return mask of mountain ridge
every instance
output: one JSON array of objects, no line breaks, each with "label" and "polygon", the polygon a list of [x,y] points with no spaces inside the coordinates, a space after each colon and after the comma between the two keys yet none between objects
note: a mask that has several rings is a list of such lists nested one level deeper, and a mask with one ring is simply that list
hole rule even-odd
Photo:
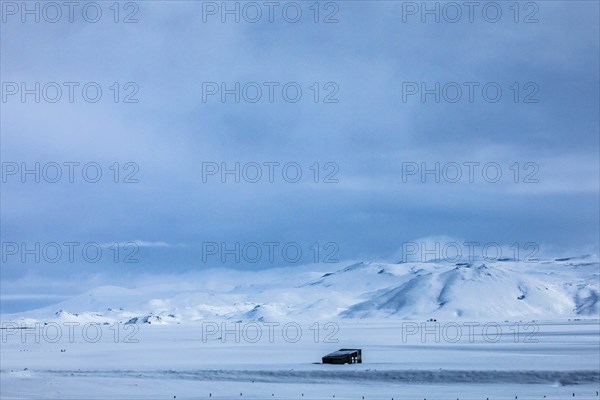
[{"label": "mountain ridge", "polygon": [[52,321],[146,323],[167,324],[201,320],[223,320],[250,321],[295,320],[317,321],[322,320],[379,318],[410,319],[508,319],[512,318],[559,319],[584,317],[597,318],[599,314],[600,296],[598,258],[584,256],[526,262],[517,260],[473,260],[457,263],[438,261],[403,263],[387,263],[363,261],[323,273],[316,270],[288,270],[285,279],[281,279],[281,270],[245,271],[237,283],[231,270],[215,269],[196,274],[197,279],[186,279],[185,288],[174,278],[171,282],[128,288],[117,286],[102,286],[54,305],[22,313],[2,315],[3,321]]}]

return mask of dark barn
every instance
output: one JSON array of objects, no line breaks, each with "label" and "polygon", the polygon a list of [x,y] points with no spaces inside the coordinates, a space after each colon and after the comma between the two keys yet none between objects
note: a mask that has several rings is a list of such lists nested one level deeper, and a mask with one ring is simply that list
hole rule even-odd
[{"label": "dark barn", "polygon": [[343,364],[362,363],[362,356],[361,349],[341,349],[332,353],[328,354],[322,358],[322,364]]}]

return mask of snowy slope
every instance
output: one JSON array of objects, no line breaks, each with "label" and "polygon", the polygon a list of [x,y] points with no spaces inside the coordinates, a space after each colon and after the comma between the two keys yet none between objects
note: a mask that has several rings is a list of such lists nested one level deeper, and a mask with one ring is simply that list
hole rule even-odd
[{"label": "snowy slope", "polygon": [[423,319],[517,319],[521,318],[556,319],[579,317],[597,318],[599,314],[599,266],[597,258],[589,256],[555,260],[541,260],[536,262],[485,260],[463,263],[432,262],[391,264],[371,262],[361,262],[329,271],[317,270],[305,267],[250,271],[215,269],[180,277],[162,277],[159,284],[148,282],[129,288],[107,286],[98,288],[53,306],[16,315],[3,315],[2,320],[46,321],[51,320],[107,323],[111,322],[169,324],[200,320],[276,321],[283,320],[317,321],[366,318]]}]

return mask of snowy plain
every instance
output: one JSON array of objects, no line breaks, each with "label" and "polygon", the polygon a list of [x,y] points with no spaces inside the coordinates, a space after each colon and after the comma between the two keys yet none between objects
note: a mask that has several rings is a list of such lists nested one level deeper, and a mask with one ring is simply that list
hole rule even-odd
[{"label": "snowy plain", "polygon": [[[363,262],[340,268],[295,268],[260,271],[210,270],[186,279],[165,277],[158,283],[149,281],[133,287],[102,287],[50,307],[18,314],[2,315],[0,398],[53,398],[252,399],[432,399],[600,399],[600,321],[598,317],[598,260],[592,257],[526,262],[509,260],[452,264],[445,262],[387,264]],[[321,356],[341,348],[362,348],[364,363],[351,365],[321,365]]]}]

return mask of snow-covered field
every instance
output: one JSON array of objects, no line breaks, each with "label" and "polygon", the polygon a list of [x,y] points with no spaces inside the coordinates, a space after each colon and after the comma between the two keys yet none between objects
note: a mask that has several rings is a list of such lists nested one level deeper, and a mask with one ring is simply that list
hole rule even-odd
[{"label": "snow-covered field", "polygon": [[[74,330],[73,344],[65,334],[58,343],[50,343],[44,337],[36,344],[34,334],[10,334],[2,347],[2,370],[0,377],[3,398],[210,398],[260,398],[310,399],[333,398],[421,398],[435,399],[538,398],[563,399],[567,398],[596,399],[599,387],[600,334],[598,320],[558,322],[535,322],[536,334],[517,335],[511,323],[498,324],[503,333],[500,337],[472,325],[472,335],[465,328],[458,339],[442,334],[444,324],[416,323],[419,332],[407,334],[414,326],[412,322],[340,322],[338,331],[329,340],[322,334],[316,339],[314,329],[301,323],[302,337],[286,337],[280,328],[273,329],[272,342],[264,325],[262,338],[254,343],[255,334],[241,325],[237,338],[234,324],[225,325],[230,333],[204,336],[202,323],[172,325],[143,325],[131,339],[139,342],[130,344],[122,337],[116,342],[113,331],[105,325],[102,338],[92,344]],[[317,365],[322,355],[339,348],[355,346],[363,348],[364,362],[359,365]]]},{"label": "snow-covered field", "polygon": [[[128,288],[103,287],[48,308],[16,315],[3,315],[0,378],[2,398],[180,398],[329,399],[432,399],[600,399],[600,322],[598,318],[598,260],[587,258],[532,263],[510,261],[464,265],[441,263],[385,264],[377,263],[357,263],[345,268],[314,271],[307,268],[248,272],[220,270],[205,271],[200,279],[165,279]],[[362,348],[364,363],[352,365],[321,365],[321,356],[340,348]]]}]

